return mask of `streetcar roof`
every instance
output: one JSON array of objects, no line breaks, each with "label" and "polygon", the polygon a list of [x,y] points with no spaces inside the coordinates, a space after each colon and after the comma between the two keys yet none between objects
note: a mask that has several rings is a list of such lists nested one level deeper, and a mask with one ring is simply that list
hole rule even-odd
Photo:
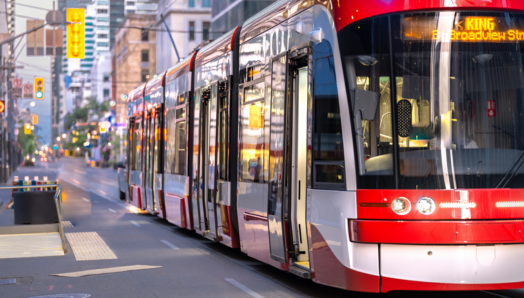
[{"label": "streetcar roof", "polygon": [[240,31],[240,26],[238,26],[231,30],[217,39],[200,49],[197,54],[195,64],[195,68],[199,68],[200,66],[205,64],[214,59],[223,55],[228,52],[233,50],[233,41],[239,29]]}]

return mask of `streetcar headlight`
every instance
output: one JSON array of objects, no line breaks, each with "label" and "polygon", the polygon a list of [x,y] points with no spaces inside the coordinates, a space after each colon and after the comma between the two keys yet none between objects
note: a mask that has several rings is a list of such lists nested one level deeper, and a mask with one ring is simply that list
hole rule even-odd
[{"label": "streetcar headlight", "polygon": [[401,197],[394,199],[391,204],[391,207],[394,212],[400,215],[404,215],[409,213],[411,209],[411,205],[410,201],[407,198]]},{"label": "streetcar headlight", "polygon": [[424,215],[428,215],[432,214],[435,210],[436,205],[433,199],[432,199],[428,197],[424,197],[419,199],[416,205],[416,209],[422,214]]}]

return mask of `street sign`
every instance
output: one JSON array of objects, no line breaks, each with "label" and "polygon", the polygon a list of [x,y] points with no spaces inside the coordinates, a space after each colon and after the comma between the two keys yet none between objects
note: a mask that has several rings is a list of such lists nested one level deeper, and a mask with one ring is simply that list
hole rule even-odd
[{"label": "street sign", "polygon": [[16,78],[17,79],[13,79],[12,83],[12,87],[15,88],[21,88],[22,86],[22,79]]},{"label": "street sign", "polygon": [[23,98],[32,98],[33,96],[33,85],[31,84],[25,84],[23,87]]},{"label": "street sign", "polygon": [[488,117],[496,117],[496,108],[495,101],[493,100],[488,100],[487,103],[487,113]]},{"label": "street sign", "polygon": [[54,11],[49,11],[46,16],[46,20],[47,24],[53,27],[56,27],[62,25],[63,21],[63,16],[61,12],[56,10],[52,10]]},{"label": "street sign", "polygon": [[67,24],[67,58],[76,58],[83,59],[85,54],[85,9],[79,8],[67,8],[66,15],[67,21],[72,23]]},{"label": "street sign", "polygon": [[[44,28],[40,28],[33,32],[27,34],[26,38],[26,42],[27,56],[44,56]],[[29,30],[44,25],[44,20],[26,20],[26,29]]]},{"label": "street sign", "polygon": [[12,94],[13,98],[22,98],[22,88],[13,88],[12,90]]},{"label": "street sign", "polygon": [[24,133],[27,134],[31,134],[31,124],[27,123],[24,125]]}]

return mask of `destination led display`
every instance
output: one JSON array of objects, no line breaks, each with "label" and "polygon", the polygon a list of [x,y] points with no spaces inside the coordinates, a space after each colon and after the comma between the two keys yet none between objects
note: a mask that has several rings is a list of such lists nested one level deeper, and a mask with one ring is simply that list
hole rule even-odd
[{"label": "destination led display", "polygon": [[[419,17],[407,17],[402,20],[402,36],[404,40],[417,40],[421,41],[426,40],[451,41],[462,42],[507,42],[524,41],[524,29],[521,30],[508,26],[507,19],[494,17],[466,17],[458,19],[440,17],[437,24],[436,17],[430,17],[423,16]],[[444,23],[448,19],[456,24],[449,26]]]}]

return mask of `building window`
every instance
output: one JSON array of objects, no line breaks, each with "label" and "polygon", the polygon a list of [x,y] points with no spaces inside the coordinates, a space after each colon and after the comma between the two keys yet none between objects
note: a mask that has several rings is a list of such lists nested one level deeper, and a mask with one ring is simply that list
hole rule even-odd
[{"label": "building window", "polygon": [[202,29],[203,35],[203,41],[209,40],[210,22],[203,22],[203,31]]},{"label": "building window", "polygon": [[134,14],[135,12],[135,10],[126,10],[126,13],[129,14]]},{"label": "building window", "polygon": [[141,62],[149,62],[149,50],[142,50],[141,53]]},{"label": "building window", "polygon": [[109,1],[98,1],[97,4],[100,5],[109,5]]},{"label": "building window", "polygon": [[196,22],[192,21],[190,22],[189,23],[189,41],[194,41],[195,39],[195,23]]},{"label": "building window", "polygon": [[127,1],[126,4],[128,6],[134,6],[135,4],[135,2],[133,1]]},{"label": "building window", "polygon": [[108,89],[103,89],[103,99],[105,100],[109,100],[110,90]]},{"label": "building window", "polygon": [[188,0],[189,2],[188,1],[189,4],[190,9],[191,8],[195,7],[195,1],[193,0]]},{"label": "building window", "polygon": [[108,10],[106,9],[97,9],[97,13],[100,14],[107,14],[108,12]]},{"label": "building window", "polygon": [[145,29],[141,29],[141,41],[149,41],[149,30]]},{"label": "building window", "polygon": [[97,20],[99,22],[109,22],[109,18],[107,17],[98,17]]},{"label": "building window", "polygon": [[202,0],[202,7],[207,8],[211,7],[210,6],[210,0]]},{"label": "building window", "polygon": [[97,42],[97,47],[109,47],[109,43],[107,42]]},{"label": "building window", "polygon": [[101,38],[106,39],[108,38],[108,34],[98,34],[97,37],[103,39]]},{"label": "building window", "polygon": [[149,79],[149,70],[147,69],[143,69],[141,72],[141,78],[142,82],[147,82]]},{"label": "building window", "polygon": [[110,78],[110,74],[103,74],[103,82],[109,82]]}]

